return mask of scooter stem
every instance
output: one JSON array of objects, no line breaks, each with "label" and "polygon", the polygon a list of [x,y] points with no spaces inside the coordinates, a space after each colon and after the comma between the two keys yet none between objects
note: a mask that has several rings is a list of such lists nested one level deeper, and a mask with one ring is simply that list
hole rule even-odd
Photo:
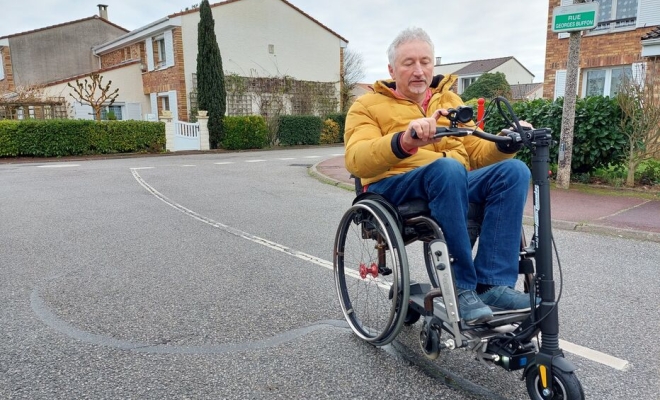
[{"label": "scooter stem", "polygon": [[546,129],[538,129],[533,131],[531,140],[535,147],[532,156],[532,162],[534,221],[534,227],[536,239],[535,248],[535,254],[537,273],[537,281],[541,303],[537,310],[537,320],[541,320],[540,327],[542,338],[542,345],[539,352],[551,357],[561,352],[558,341],[558,309],[555,300],[555,282],[553,276],[552,240],[551,227],[550,186],[549,177],[550,153],[549,149],[553,142],[550,130]]}]

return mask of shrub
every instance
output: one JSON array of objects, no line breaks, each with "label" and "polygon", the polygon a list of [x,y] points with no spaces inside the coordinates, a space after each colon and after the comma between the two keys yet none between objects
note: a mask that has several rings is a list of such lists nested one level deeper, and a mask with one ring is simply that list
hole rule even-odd
[{"label": "shrub", "polygon": [[635,172],[635,180],[641,184],[646,185],[651,185],[660,184],[660,160],[646,160],[640,164],[639,168]]},{"label": "shrub", "polygon": [[[625,138],[619,129],[619,122],[621,118],[621,112],[615,100],[607,97],[594,96],[577,100],[574,126],[573,145],[571,168],[573,173],[589,173],[597,168],[619,163],[624,158]],[[540,99],[513,103],[512,106],[517,116],[531,123],[536,127],[546,127],[552,129],[553,139],[559,144],[561,137],[561,124],[563,108],[563,97],[555,101]],[[507,125],[493,106],[486,119],[485,130],[494,133],[498,132]],[[531,156],[528,149],[523,149],[518,153],[517,157],[530,165]],[[558,145],[551,146],[550,153],[551,161],[556,161],[558,157]],[[487,110],[490,103],[486,102]]]},{"label": "shrub", "polygon": [[324,118],[329,119],[330,119],[337,123],[339,128],[339,139],[338,143],[343,143],[343,138],[345,130],[345,127],[346,113],[332,113],[334,114],[329,114]]},{"label": "shrub", "polygon": [[340,134],[339,125],[334,121],[330,119],[326,119],[323,123],[323,127],[322,132],[320,138],[320,144],[331,144],[340,142]]},{"label": "shrub", "polygon": [[159,152],[164,150],[165,144],[165,130],[164,123],[141,121],[105,121],[101,122],[80,120],[26,120],[24,121],[0,121],[0,156],[22,156],[53,157],[77,155],[119,153],[132,152]]},{"label": "shrub", "polygon": [[290,145],[315,145],[319,144],[320,137],[323,126],[323,123],[320,117],[312,116],[281,116],[279,119],[279,127],[278,132],[280,144],[285,146]]},{"label": "shrub", "polygon": [[265,119],[260,116],[226,116],[224,119],[225,136],[221,142],[221,146],[226,149],[232,150],[247,149],[259,149],[268,146],[268,130]]}]

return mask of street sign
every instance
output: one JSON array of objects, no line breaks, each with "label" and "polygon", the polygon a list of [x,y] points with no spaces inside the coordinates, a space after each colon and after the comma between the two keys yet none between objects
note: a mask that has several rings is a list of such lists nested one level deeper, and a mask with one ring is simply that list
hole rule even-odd
[{"label": "street sign", "polygon": [[553,32],[567,32],[587,30],[595,28],[598,24],[597,17],[598,17],[599,3],[595,2],[590,2],[557,7],[553,9],[552,28]]}]

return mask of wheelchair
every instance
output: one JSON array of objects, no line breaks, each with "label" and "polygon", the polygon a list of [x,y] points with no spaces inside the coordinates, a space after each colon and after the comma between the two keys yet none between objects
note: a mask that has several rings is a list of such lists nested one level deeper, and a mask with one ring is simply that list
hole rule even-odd
[{"label": "wheelchair", "polygon": [[[356,196],[351,207],[343,215],[335,236],[333,260],[336,289],[344,316],[353,332],[363,340],[375,346],[383,346],[393,341],[404,326],[410,326],[423,318],[419,341],[423,353],[430,359],[436,359],[442,350],[465,349],[474,352],[478,360],[489,367],[495,365],[510,371],[521,370],[531,399],[584,399],[583,389],[575,374],[575,366],[565,358],[558,344],[558,304],[555,293],[552,265],[548,168],[549,148],[553,144],[550,129],[523,130],[507,100],[498,98],[494,102],[505,119],[514,129],[504,131],[508,136],[493,135],[477,130],[458,128],[455,119],[449,128],[439,128],[436,137],[474,135],[490,141],[519,141],[532,150],[532,176],[534,183],[534,206],[535,216],[534,233],[528,245],[522,231],[519,258],[519,272],[522,276],[526,292],[530,294],[530,304],[536,304],[535,297],[542,299],[540,305],[525,311],[495,313],[494,318],[486,322],[469,324],[460,318],[452,268],[452,259],[441,228],[431,216],[426,201],[416,200],[395,206],[378,194],[363,191],[359,178],[355,178]],[[411,282],[406,245],[421,241],[428,282]],[[483,216],[483,205],[469,204],[468,228],[472,245],[477,241]],[[502,109],[502,104],[507,107],[511,121]],[[534,339],[541,334],[540,346]]]}]

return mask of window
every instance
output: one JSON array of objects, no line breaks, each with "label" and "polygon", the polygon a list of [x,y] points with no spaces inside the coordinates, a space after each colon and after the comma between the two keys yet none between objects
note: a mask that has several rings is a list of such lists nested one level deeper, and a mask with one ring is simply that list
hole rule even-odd
[{"label": "window", "polygon": [[2,48],[0,48],[0,80],[3,80],[5,76],[4,75],[4,59],[3,55]]},{"label": "window", "polygon": [[114,114],[116,120],[122,120],[122,106],[118,105],[114,105],[107,107],[103,107],[101,111],[101,119],[104,120],[108,120],[108,113],[111,112]]},{"label": "window", "polygon": [[595,29],[596,31],[605,30],[631,26],[635,26],[636,22],[638,3],[639,0],[597,0],[599,4],[598,26]]},{"label": "window", "polygon": [[617,95],[619,88],[624,77],[632,78],[632,66],[622,66],[608,69],[586,70],[584,76],[583,91],[584,97],[591,96],[606,96],[613,97]]},{"label": "window", "polygon": [[155,48],[157,54],[156,65],[157,63],[157,68],[160,67],[164,67],[167,63],[167,58],[165,45],[165,41],[163,37],[160,38],[155,40],[156,47]]},{"label": "window", "polygon": [[472,84],[479,78],[477,77],[469,77],[465,78],[461,78],[461,85],[460,92],[462,93]]},{"label": "window", "polygon": [[169,98],[168,96],[160,96],[161,104],[161,110],[164,111],[170,111]]}]

